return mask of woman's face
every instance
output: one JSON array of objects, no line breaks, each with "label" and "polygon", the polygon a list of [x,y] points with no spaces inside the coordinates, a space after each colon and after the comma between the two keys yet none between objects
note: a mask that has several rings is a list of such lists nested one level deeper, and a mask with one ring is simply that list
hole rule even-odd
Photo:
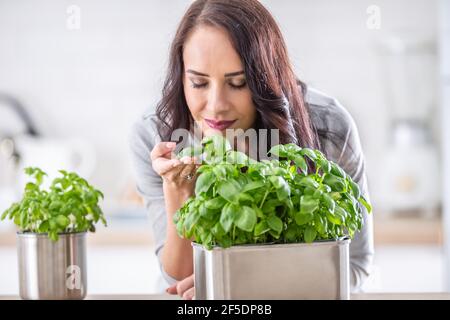
[{"label": "woman's face", "polygon": [[220,133],[224,135],[226,129],[241,129],[246,130],[253,127],[256,117],[256,109],[252,101],[252,96],[247,84],[241,59],[233,47],[226,31],[219,28],[208,26],[200,26],[194,30],[185,43],[183,52],[184,68],[183,83],[185,96],[187,104],[193,118],[202,130],[203,134],[207,136]]}]

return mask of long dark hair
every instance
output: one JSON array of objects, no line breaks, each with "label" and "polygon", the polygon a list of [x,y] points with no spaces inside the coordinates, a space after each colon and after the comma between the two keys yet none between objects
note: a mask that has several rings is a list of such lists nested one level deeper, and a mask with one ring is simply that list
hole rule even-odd
[{"label": "long dark hair", "polygon": [[266,8],[257,0],[197,0],[192,3],[183,17],[179,25],[171,47],[167,76],[163,87],[162,98],[156,107],[156,114],[159,120],[158,127],[159,133],[163,141],[168,141],[173,131],[179,128],[190,130],[193,123],[184,95],[182,79],[184,70],[184,65],[182,56],[184,43],[192,30],[201,24],[219,27],[227,31],[234,47],[242,61],[246,78],[257,113],[255,129],[279,129],[279,135],[280,143],[294,143],[303,147],[319,148],[319,142],[317,134],[313,126],[304,97],[306,87],[294,74],[288,55],[286,46],[281,32],[275,20]]}]

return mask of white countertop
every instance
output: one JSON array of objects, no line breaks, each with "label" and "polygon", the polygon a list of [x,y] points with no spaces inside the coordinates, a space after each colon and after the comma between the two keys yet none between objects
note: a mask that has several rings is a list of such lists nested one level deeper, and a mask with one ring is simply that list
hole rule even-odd
[{"label": "white countertop", "polygon": [[[440,293],[369,293],[351,294],[351,300],[450,300],[450,292],[442,292]],[[86,300],[179,300],[179,296],[164,294],[147,294],[149,295],[141,294],[106,294],[104,295],[88,295]],[[20,300],[18,296],[0,296],[0,300]]]}]

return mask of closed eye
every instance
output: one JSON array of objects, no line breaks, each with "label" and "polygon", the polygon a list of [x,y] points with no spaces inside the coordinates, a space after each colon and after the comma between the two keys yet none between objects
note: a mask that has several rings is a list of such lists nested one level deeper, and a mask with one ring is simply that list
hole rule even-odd
[{"label": "closed eye", "polygon": [[[247,84],[246,81],[243,81],[243,82],[239,84],[235,84],[230,81],[228,84],[232,90],[240,90],[244,88]],[[208,83],[207,82],[201,83],[197,83],[193,81],[191,81],[191,87],[197,89],[203,88],[207,87]]]},{"label": "closed eye", "polygon": [[207,83],[198,84],[193,82],[192,83],[192,88],[202,88],[206,87]]},{"label": "closed eye", "polygon": [[244,88],[247,84],[246,81],[243,81],[241,84],[237,85],[234,84],[230,82],[229,84],[232,89],[236,90],[240,90]]}]

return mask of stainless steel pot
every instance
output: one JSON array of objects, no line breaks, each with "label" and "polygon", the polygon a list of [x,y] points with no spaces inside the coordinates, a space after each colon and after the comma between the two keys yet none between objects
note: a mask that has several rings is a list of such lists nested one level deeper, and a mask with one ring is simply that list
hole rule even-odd
[{"label": "stainless steel pot", "polygon": [[22,233],[17,233],[18,262],[19,274],[20,295],[22,299],[45,299],[49,300],[58,299],[84,299],[86,295],[87,285],[86,244],[86,232],[81,233],[69,233],[59,234],[59,239],[55,242],[51,241],[46,234]]},{"label": "stainless steel pot", "polygon": [[195,299],[199,300],[210,299],[338,299],[348,300],[350,296],[349,273],[349,238],[344,238],[336,241],[320,241],[309,244],[303,243],[281,244],[244,245],[235,246],[225,249],[218,247],[208,250],[200,245],[193,243],[194,255]]}]

